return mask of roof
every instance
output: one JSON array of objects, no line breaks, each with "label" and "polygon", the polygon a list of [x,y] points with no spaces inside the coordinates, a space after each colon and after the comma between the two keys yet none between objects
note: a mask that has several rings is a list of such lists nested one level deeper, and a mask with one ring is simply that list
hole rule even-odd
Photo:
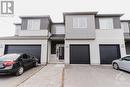
[{"label": "roof", "polygon": [[33,15],[29,15],[27,16],[20,16],[20,18],[47,18],[48,17],[49,18],[51,16],[47,15],[35,15],[37,16]]},{"label": "roof", "polygon": [[48,15],[41,15],[37,16],[39,15],[33,16],[35,15],[31,16],[32,15],[28,16],[20,16],[21,19],[29,19],[27,18],[31,19],[44,18],[48,18],[52,23],[51,17]]},{"label": "roof", "polygon": [[121,20],[121,22],[130,22],[130,20]]},{"label": "roof", "polygon": [[14,23],[14,25],[21,25],[21,23]]},{"label": "roof", "polygon": [[0,40],[39,40],[48,39],[48,37],[42,36],[9,36],[7,37],[0,37]]},{"label": "roof", "polygon": [[53,24],[64,24],[64,22],[53,22]]},{"label": "roof", "polygon": [[95,16],[100,17],[116,17],[114,16],[120,17],[124,15],[125,14],[98,14]]},{"label": "roof", "polygon": [[63,16],[70,15],[88,15],[90,14],[93,15],[91,14],[95,15],[99,12],[95,11],[93,12],[65,12],[64,11]]}]

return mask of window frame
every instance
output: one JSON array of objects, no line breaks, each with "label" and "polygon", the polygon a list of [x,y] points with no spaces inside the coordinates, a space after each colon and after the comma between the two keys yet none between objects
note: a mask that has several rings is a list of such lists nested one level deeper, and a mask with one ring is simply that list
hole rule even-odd
[{"label": "window frame", "polygon": [[34,31],[40,30],[40,19],[28,19],[27,26],[27,30]]},{"label": "window frame", "polygon": [[[87,19],[88,21],[87,17],[73,17],[72,22],[73,20],[72,24],[73,22],[72,27],[74,29],[80,28],[82,29],[86,28],[84,29],[88,28],[88,23]],[[81,24],[84,23],[84,26]]]},{"label": "window frame", "polygon": [[[110,30],[108,29],[114,29],[114,27],[113,18],[99,18],[99,23],[100,29],[103,29],[108,30],[106,29]],[[111,22],[111,24],[107,24],[110,23]],[[106,22],[106,23],[105,24],[105,22]],[[105,25],[107,26],[104,26]],[[111,25],[111,26],[110,27],[110,25]],[[109,27],[108,28],[108,26],[109,26]]]}]

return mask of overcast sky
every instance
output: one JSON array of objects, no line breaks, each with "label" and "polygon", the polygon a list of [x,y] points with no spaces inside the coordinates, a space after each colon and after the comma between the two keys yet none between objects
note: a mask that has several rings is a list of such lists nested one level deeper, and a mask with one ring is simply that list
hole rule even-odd
[{"label": "overcast sky", "polygon": [[63,21],[63,17],[62,13],[65,12],[82,12],[93,11],[97,11],[101,14],[105,14],[120,13],[124,13],[124,16],[121,17],[121,19],[129,19],[130,21],[130,0],[14,0],[15,5],[14,17],[4,17],[0,15],[0,36],[13,36],[15,31],[15,27],[14,27],[13,23],[16,22],[20,23],[21,22],[18,16],[27,15],[50,15],[52,19],[53,22],[61,22]]}]

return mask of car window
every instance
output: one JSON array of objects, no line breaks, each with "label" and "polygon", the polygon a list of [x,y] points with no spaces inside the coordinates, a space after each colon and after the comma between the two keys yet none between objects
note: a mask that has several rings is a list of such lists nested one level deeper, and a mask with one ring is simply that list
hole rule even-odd
[{"label": "car window", "polygon": [[0,61],[13,61],[17,59],[20,55],[21,54],[8,54],[4,55],[0,57]]},{"label": "car window", "polygon": [[130,61],[130,56],[126,56],[128,57],[124,57],[123,60]]},{"label": "car window", "polygon": [[29,59],[31,57],[29,55],[25,54],[21,57],[24,59]]}]

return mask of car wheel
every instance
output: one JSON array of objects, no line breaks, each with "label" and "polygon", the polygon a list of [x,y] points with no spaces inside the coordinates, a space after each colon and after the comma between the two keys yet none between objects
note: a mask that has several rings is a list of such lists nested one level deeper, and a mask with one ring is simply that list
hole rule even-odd
[{"label": "car wheel", "polygon": [[23,74],[24,70],[25,69],[21,66],[20,66],[17,71],[16,74],[16,76],[19,76]]},{"label": "car wheel", "polygon": [[37,67],[38,66],[38,62],[35,62],[34,65],[34,67]]},{"label": "car wheel", "polygon": [[119,67],[117,63],[113,63],[113,68],[117,70],[119,69]]}]

